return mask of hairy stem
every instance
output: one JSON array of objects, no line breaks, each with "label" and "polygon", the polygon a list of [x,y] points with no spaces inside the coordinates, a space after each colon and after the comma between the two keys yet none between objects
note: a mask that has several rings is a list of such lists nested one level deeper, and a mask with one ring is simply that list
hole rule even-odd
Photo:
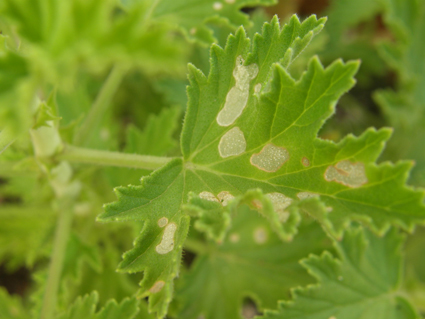
[{"label": "hairy stem", "polygon": [[56,157],[60,160],[65,160],[71,162],[77,162],[91,164],[132,168],[154,170],[161,167],[173,159],[173,158],[143,155],[131,154],[116,152],[89,149],[66,145],[61,153]]},{"label": "hairy stem", "polygon": [[44,294],[41,312],[41,319],[49,319],[54,318],[54,314],[56,306],[60,279],[62,272],[66,248],[72,223],[73,212],[72,207],[72,201],[70,204],[70,200],[65,200],[65,202],[58,206],[67,208],[63,209],[60,209],[55,235],[51,261],[49,267],[45,293]]},{"label": "hairy stem", "polygon": [[74,141],[76,145],[82,145],[88,138],[93,131],[93,127],[95,127],[99,122],[103,115],[107,110],[110,104],[112,98],[119,86],[125,74],[127,69],[125,67],[116,65],[114,66],[103,85],[93,105],[79,129],[76,134]]}]

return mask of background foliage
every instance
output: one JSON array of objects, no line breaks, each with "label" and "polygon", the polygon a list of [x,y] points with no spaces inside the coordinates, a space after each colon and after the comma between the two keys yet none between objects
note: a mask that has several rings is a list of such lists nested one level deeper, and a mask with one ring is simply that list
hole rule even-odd
[{"label": "background foliage", "polygon": [[[425,6],[424,0],[331,0],[327,1],[259,0],[155,0],[3,0],[0,9],[0,318],[254,318],[419,318],[425,315],[425,208],[424,200],[425,166]],[[248,99],[243,113],[229,126],[217,125],[217,116],[236,81],[235,70],[255,64],[258,71],[243,88]],[[268,172],[250,164],[250,159],[271,143],[288,151],[289,159],[279,170]],[[327,170],[343,162],[359,163],[368,179],[358,183],[325,180]],[[220,139],[236,126],[246,139],[243,151],[225,158],[220,153]],[[169,225],[174,225],[171,250],[159,255],[157,250]],[[166,218],[166,226],[157,225],[161,218]]]}]

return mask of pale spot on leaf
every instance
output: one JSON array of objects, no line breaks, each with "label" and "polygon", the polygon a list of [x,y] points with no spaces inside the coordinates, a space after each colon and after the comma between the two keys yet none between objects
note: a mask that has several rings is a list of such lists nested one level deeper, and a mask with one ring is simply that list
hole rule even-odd
[{"label": "pale spot on leaf", "polygon": [[268,144],[258,153],[252,155],[250,160],[251,164],[264,171],[269,172],[275,172],[289,159],[289,155],[288,151],[284,148],[276,146],[272,144]]},{"label": "pale spot on leaf", "polygon": [[267,241],[268,237],[267,231],[262,227],[258,227],[254,232],[254,241],[258,244],[263,244]]},{"label": "pale spot on leaf", "polygon": [[199,194],[200,199],[201,198],[209,201],[221,202],[215,197],[215,195],[210,192],[206,191],[204,191]]},{"label": "pale spot on leaf", "polygon": [[168,223],[168,219],[165,217],[163,217],[158,220],[158,225],[159,227],[163,227],[167,225]]},{"label": "pale spot on leaf", "polygon": [[234,197],[230,192],[226,191],[221,191],[217,196],[218,200],[221,202],[222,206],[226,206],[228,205],[228,201],[234,199]]},{"label": "pale spot on leaf", "polygon": [[213,9],[218,11],[222,9],[223,8],[223,4],[219,2],[215,2],[214,4],[213,2]]},{"label": "pale spot on leaf", "polygon": [[161,280],[162,281],[158,281],[148,290],[152,293],[156,293],[160,292],[165,285],[165,282]]},{"label": "pale spot on leaf", "polygon": [[262,86],[259,82],[258,84],[256,84],[254,88],[254,92],[257,94],[261,91]]},{"label": "pale spot on leaf", "polygon": [[243,65],[244,60],[239,56],[236,61],[236,65],[234,70],[233,75],[236,81],[235,86],[233,86],[227,94],[225,104],[223,108],[219,113],[217,117],[217,123],[221,126],[228,126],[234,123],[236,120],[242,113],[247,103],[249,97],[249,93],[250,81],[256,77],[258,73],[258,67],[255,63],[248,66]]},{"label": "pale spot on leaf", "polygon": [[289,212],[285,211],[286,208],[291,204],[293,200],[285,195],[280,193],[274,192],[275,193],[271,193],[267,194],[273,205],[273,207],[275,211],[278,215],[281,222],[285,222],[289,217]]},{"label": "pale spot on leaf", "polygon": [[335,181],[346,186],[353,187],[353,188],[358,187],[368,182],[368,180],[365,174],[365,171],[363,163],[352,163],[347,160],[339,162],[334,166],[329,166],[326,171],[324,176],[326,181]]},{"label": "pale spot on leaf", "polygon": [[308,158],[304,157],[303,156],[302,161],[303,166],[307,167],[310,166],[310,162]]},{"label": "pale spot on leaf", "polygon": [[235,0],[225,0],[226,3],[231,4],[235,3]]},{"label": "pale spot on leaf", "polygon": [[238,127],[234,127],[223,135],[219,143],[218,148],[221,158],[238,155],[246,151],[246,141],[243,133]]},{"label": "pale spot on leaf", "polygon": [[297,192],[297,197],[301,200],[309,198],[319,197],[319,195],[315,193],[307,192],[299,192],[298,194]]},{"label": "pale spot on leaf", "polygon": [[230,242],[235,243],[239,242],[240,238],[239,234],[235,233],[232,233],[229,237]]},{"label": "pale spot on leaf", "polygon": [[174,236],[175,232],[177,229],[177,225],[174,223],[169,223],[165,228],[160,244],[156,246],[156,251],[160,254],[166,254],[174,249]]},{"label": "pale spot on leaf", "polygon": [[197,30],[195,29],[197,28],[191,28],[190,30],[190,34],[193,35],[195,35]]}]

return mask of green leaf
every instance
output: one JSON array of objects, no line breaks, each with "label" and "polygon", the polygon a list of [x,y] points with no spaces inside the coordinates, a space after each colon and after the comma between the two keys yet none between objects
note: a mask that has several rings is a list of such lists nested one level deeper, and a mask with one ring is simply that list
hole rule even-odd
[{"label": "green leaf", "polygon": [[127,133],[127,143],[125,148],[125,152],[132,153],[161,156],[166,155],[177,146],[177,142],[173,137],[178,125],[178,122],[181,116],[181,109],[178,107],[171,107],[169,108],[165,108],[157,115],[151,114],[148,119],[143,131],[134,126],[129,126]]},{"label": "green leaf", "polygon": [[[234,28],[240,25],[249,26],[250,22],[248,16],[240,11],[243,7],[250,7],[271,5],[277,2],[274,0],[191,0],[187,1],[163,0],[156,1],[150,0],[147,10],[149,14],[147,20],[168,24],[179,29],[190,39],[197,40],[204,44],[209,44],[216,41],[212,30],[208,27],[208,23],[223,23]],[[141,0],[121,0],[125,3],[137,3]]]},{"label": "green leaf", "polygon": [[49,241],[53,233],[52,226],[55,219],[54,211],[48,205],[38,206],[34,206],[2,205],[0,212],[0,262],[6,262],[9,268],[17,268],[23,266],[31,267],[38,260],[49,255],[50,249]]},{"label": "green leaf", "polygon": [[218,242],[218,243],[222,242],[230,224],[230,220],[231,220],[229,212],[223,208],[222,204],[219,199],[213,196],[212,197],[207,193],[208,199],[206,199],[201,192],[201,197],[193,193],[189,193],[189,197],[188,204],[183,206],[185,212],[191,216],[200,217],[195,221],[194,226],[198,231],[206,233],[207,237]]},{"label": "green leaf", "polygon": [[401,275],[402,259],[400,250],[404,238],[394,230],[390,230],[383,238],[379,238],[358,228],[346,232],[341,242],[335,241],[334,245],[338,253],[338,260],[326,251],[320,257],[312,255],[300,263],[319,281],[317,285],[293,289],[293,301],[284,301],[279,303],[279,309],[275,311],[267,311],[263,318],[267,319],[278,318],[301,318],[305,319],[334,318],[342,319],[355,318],[418,318],[418,315],[398,290]]},{"label": "green leaf", "polygon": [[83,298],[79,297],[69,309],[66,314],[61,315],[59,318],[62,319],[79,319],[83,318],[92,319],[113,319],[115,318],[130,319],[134,318],[138,311],[137,302],[136,298],[126,298],[119,304],[114,300],[110,300],[100,311],[96,312],[96,307],[98,300],[98,296],[97,292],[93,292],[89,295],[85,295]]},{"label": "green leaf", "polygon": [[[310,221],[300,228],[300,235],[290,242],[283,242],[273,232],[266,219],[244,206],[239,209],[228,235],[222,244],[215,244],[209,243],[204,251],[200,253],[189,271],[177,281],[176,306],[179,310],[177,318],[195,319],[202,317],[206,319],[232,319],[241,318],[242,303],[245,298],[251,298],[261,310],[275,307],[277,300],[284,298],[288,295],[289,289],[301,284],[307,284],[312,283],[310,278],[298,263],[300,259],[305,257],[310,253],[321,253],[324,249],[329,247],[330,243],[318,225]],[[188,250],[192,246],[188,242]]]},{"label": "green leaf", "polygon": [[[282,66],[271,60],[279,33],[269,33],[270,27],[266,25],[263,38],[258,35],[254,40],[253,53],[248,54],[249,44],[242,30],[230,37],[225,50],[213,45],[211,56],[211,69],[208,79],[194,67],[190,68],[189,108],[185,120],[182,137],[182,148],[187,167],[214,195],[225,190],[235,196],[249,189],[259,187],[266,193],[280,193],[294,200],[306,192],[320,195],[321,199],[332,211],[329,216],[338,235],[350,220],[360,220],[367,223],[378,232],[384,231],[391,222],[410,230],[416,222],[423,220],[425,209],[422,203],[423,193],[413,191],[404,186],[411,164],[405,163],[375,165],[376,161],[391,133],[388,129],[379,130],[369,129],[359,137],[349,135],[337,144],[317,138],[317,134],[326,119],[332,115],[336,100],[354,84],[353,76],[358,66],[356,62],[343,63],[338,60],[325,70],[316,58],[311,61],[307,71],[299,81],[294,81]],[[250,80],[238,88],[235,79],[236,72],[251,74]],[[280,48],[284,64],[296,50]],[[233,106],[239,100],[243,100],[246,105],[244,109]],[[283,28],[283,34],[289,31],[290,25]],[[242,56],[247,60],[242,67]]]},{"label": "green leaf", "polygon": [[389,123],[395,127],[395,136],[388,155],[392,158],[410,158],[415,160],[417,164],[412,173],[412,182],[416,185],[425,186],[425,152],[422,146],[422,141],[425,137],[425,93],[423,89],[425,85],[425,45],[423,39],[425,35],[425,5],[424,1],[410,0],[406,1],[392,0],[384,0],[386,8],[385,21],[397,41],[385,42],[380,46],[380,53],[387,63],[398,75],[397,90],[381,90],[376,92],[374,97],[386,116]]},{"label": "green leaf", "polygon": [[183,201],[184,177],[182,173],[182,160],[175,159],[149,176],[142,178],[142,186],[119,187],[115,189],[119,201],[105,206],[105,212],[98,217],[102,221],[115,220],[136,220],[145,221],[140,235],[135,242],[135,247],[124,255],[123,260],[119,266],[119,271],[132,272],[144,271],[144,277],[141,283],[141,296],[149,296],[149,310],[158,312],[158,316],[163,317],[167,311],[168,304],[171,300],[173,285],[172,281],[178,274],[182,248],[188,230],[189,218],[183,214],[180,207]]},{"label": "green leaf", "polygon": [[[299,81],[295,81],[285,70],[315,35],[322,29],[324,21],[313,16],[301,23],[295,16],[281,29],[276,17],[263,27],[263,35],[255,35],[251,53],[250,41],[242,28],[229,38],[225,50],[214,44],[211,50],[211,69],[208,78],[193,66],[189,68],[188,108],[184,123],[181,142],[183,159],[176,159],[142,180],[142,186],[117,187],[118,202],[105,206],[105,212],[98,217],[102,221],[132,220],[145,222],[133,250],[125,254],[119,270],[130,272],[145,271],[141,286],[141,296],[150,296],[150,309],[162,317],[166,314],[167,304],[171,300],[172,280],[178,273],[181,250],[188,227],[188,217],[181,207],[187,202],[189,192],[217,197],[224,191],[236,197],[259,187],[271,200],[274,209],[264,209],[265,214],[281,238],[290,238],[294,232],[294,224],[288,223],[288,228],[279,224],[279,207],[288,201],[294,202],[307,197],[319,196],[324,206],[302,204],[299,211],[311,207],[311,214],[337,235],[353,220],[365,222],[378,232],[384,232],[391,223],[410,229],[425,217],[425,208],[422,203],[423,193],[403,186],[411,164],[404,162],[393,165],[389,163],[374,164],[391,132],[387,129],[368,130],[360,137],[348,136],[337,144],[317,138],[317,133],[327,118],[333,114],[335,103],[341,95],[354,85],[353,77],[359,65],[355,62],[345,63],[338,61],[324,69],[317,58],[312,59],[307,70]],[[330,212],[325,220],[324,205]]]},{"label": "green leaf", "polygon": [[[124,255],[124,259],[118,268],[122,271],[133,272],[144,271],[145,275],[141,285],[141,296],[150,296],[149,309],[158,313],[159,318],[165,316],[172,292],[172,280],[178,273],[181,250],[188,229],[189,219],[182,210],[182,204],[186,202],[190,191],[198,193],[205,191],[217,190],[216,195],[222,190],[230,190],[220,188],[227,187],[218,176],[211,175],[207,185],[193,168],[191,163],[186,162],[184,167],[182,159],[175,159],[162,168],[142,180],[142,186],[118,187],[116,191],[118,198],[118,202],[105,206],[105,212],[98,217],[100,221],[122,220],[134,220],[143,221],[144,225],[140,236],[136,241],[134,249]],[[308,43],[314,34],[322,29],[324,20],[318,20],[314,17],[310,17],[302,25],[297,18],[293,18],[290,24],[281,31],[276,17],[271,25],[267,24],[264,28],[264,32],[268,34],[268,39],[272,44],[268,54],[266,54],[265,40],[261,36],[256,37],[258,42],[257,54],[265,57],[262,77],[266,80],[271,64],[284,57],[285,48],[291,47],[290,54],[286,54],[285,63],[289,64]],[[241,28],[236,35],[245,46],[249,43]],[[191,114],[196,110],[192,109],[187,116],[185,125],[186,131],[193,120]],[[187,139],[187,130],[183,135],[183,140]],[[234,42],[235,37],[231,36],[229,43]],[[192,88],[188,95],[192,96]],[[187,148],[183,146],[184,154]],[[236,191],[232,186],[231,192]],[[193,107],[190,101],[189,108]],[[234,43],[227,46],[235,46]],[[226,63],[222,66],[226,69]],[[213,96],[211,101],[217,98]],[[227,66],[231,63],[229,59]]]},{"label": "green leaf", "polygon": [[3,287],[0,287],[0,318],[5,319],[26,319],[30,318],[23,306],[21,298],[14,296],[10,295]]}]

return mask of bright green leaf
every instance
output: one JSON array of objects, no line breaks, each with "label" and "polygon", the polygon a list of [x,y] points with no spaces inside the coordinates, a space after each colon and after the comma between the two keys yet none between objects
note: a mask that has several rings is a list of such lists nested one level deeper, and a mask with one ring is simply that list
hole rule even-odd
[{"label": "bright green leaf", "polygon": [[[150,310],[157,312],[159,317],[163,317],[166,313],[168,303],[171,299],[172,287],[172,280],[178,273],[181,250],[188,227],[188,217],[182,212],[181,207],[187,200],[188,194],[191,190],[198,194],[204,191],[217,190],[217,194],[222,190],[236,191],[234,187],[230,189],[219,189],[227,186],[222,182],[221,177],[211,175],[207,184],[189,162],[184,162],[180,159],[175,159],[148,177],[142,179],[142,186],[118,187],[116,191],[119,201],[105,206],[105,212],[98,218],[103,221],[118,220],[139,220],[145,222],[140,236],[137,240],[134,249],[124,255],[124,259],[118,268],[122,271],[133,272],[144,271],[145,275],[141,285],[141,292],[142,296],[150,295]],[[258,45],[250,59],[255,59],[260,55],[264,61],[264,68],[260,71],[264,80],[266,80],[272,64],[282,59],[287,66],[310,41],[313,35],[322,29],[324,20],[318,20],[314,17],[310,17],[302,25],[297,18],[293,18],[290,24],[281,31],[277,19],[274,18],[271,25],[268,24],[263,28],[271,45],[270,51],[265,38],[257,36]],[[185,122],[186,132],[183,133],[183,153],[186,153],[188,130],[193,119],[192,113],[197,110],[193,109],[189,111]],[[240,49],[247,52],[249,42],[241,28],[237,34],[240,44]],[[227,63],[223,63],[224,70],[235,63],[229,57]],[[229,41],[228,47],[235,47],[236,38],[232,36]],[[216,95],[204,102],[206,106],[216,99]],[[204,119],[199,121],[200,125],[211,118],[204,115]],[[193,100],[193,87],[189,91],[189,96]],[[193,102],[189,102],[189,107],[193,108]],[[226,73],[231,73],[233,66]],[[289,53],[284,53],[287,48]]]}]

